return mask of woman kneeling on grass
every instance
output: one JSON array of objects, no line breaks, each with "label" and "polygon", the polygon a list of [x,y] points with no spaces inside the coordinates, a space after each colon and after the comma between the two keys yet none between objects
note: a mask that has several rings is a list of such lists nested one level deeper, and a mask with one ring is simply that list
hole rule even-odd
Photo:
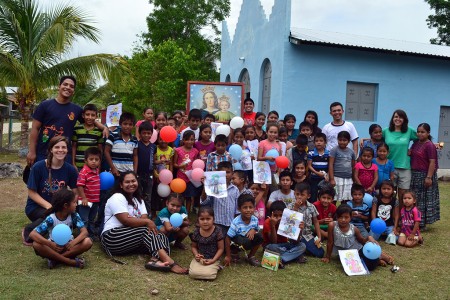
[{"label": "woman kneeling on grass", "polygon": [[[83,223],[80,216],[76,211],[77,202],[76,195],[70,190],[64,188],[53,194],[52,201],[53,205],[44,221],[30,233],[30,237],[33,241],[33,247],[37,255],[48,259],[48,266],[51,270],[57,263],[60,263],[79,268],[85,267],[85,262],[83,258],[78,258],[77,256],[89,250],[92,245],[92,241],[88,236],[88,232]],[[53,241],[52,233],[55,226],[61,224],[65,224],[71,228],[76,227],[81,231],[76,238],[72,236],[70,241],[65,245],[59,245]],[[49,239],[43,237],[48,233]]]},{"label": "woman kneeling on grass", "polygon": [[134,172],[126,172],[120,175],[119,186],[116,191],[108,200],[105,209],[105,222],[103,231],[101,235],[101,243],[106,252],[110,255],[124,255],[139,252],[144,252],[149,253],[152,257],[150,261],[144,266],[148,269],[163,271],[171,271],[178,274],[187,274],[187,269],[180,267],[170,256],[169,239],[164,234],[158,233],[155,223],[149,219],[145,205],[139,192],[137,178]]}]

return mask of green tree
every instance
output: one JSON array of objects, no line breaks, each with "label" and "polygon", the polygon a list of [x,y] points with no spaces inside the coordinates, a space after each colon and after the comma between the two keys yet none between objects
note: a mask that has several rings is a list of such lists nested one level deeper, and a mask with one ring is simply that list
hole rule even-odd
[{"label": "green tree", "polygon": [[200,66],[201,62],[196,59],[196,51],[189,46],[185,49],[181,48],[174,40],[167,40],[158,45],[154,49],[140,50],[134,53],[132,57],[128,59],[128,63],[133,73],[136,84],[132,85],[123,85],[117,92],[116,98],[121,100],[124,106],[124,110],[133,112],[137,115],[141,115],[144,108],[149,105],[156,111],[165,111],[172,112],[177,109],[184,109],[186,105],[186,99],[187,93],[186,84],[188,80],[207,80],[207,75],[202,74]]},{"label": "green tree", "polygon": [[424,0],[429,4],[431,9],[436,13],[433,15],[429,15],[427,19],[427,23],[429,28],[437,28],[438,37],[430,40],[431,44],[450,45],[450,2],[447,0]]},{"label": "green tree", "polygon": [[86,83],[95,78],[102,77],[106,79],[115,78],[129,71],[125,60],[121,57],[108,54],[97,54],[64,60],[64,56],[68,54],[77,38],[84,38],[95,43],[99,43],[99,30],[88,23],[92,21],[82,10],[77,7],[65,4],[46,10],[41,9],[34,0],[0,0],[0,86],[17,86],[16,100],[20,111],[22,123],[21,134],[21,147],[26,147],[28,142],[28,124],[33,105],[45,94],[46,90],[55,86],[59,77],[68,74],[74,75],[80,83]]},{"label": "green tree", "polygon": [[207,75],[210,80],[218,80],[218,75],[216,68],[215,61],[220,58],[220,44],[218,24],[228,16],[230,11],[230,0],[149,0],[150,4],[154,4],[154,9],[147,19],[148,29],[148,33],[144,34],[147,43],[155,47],[170,39],[176,42],[176,44],[186,51],[189,47],[195,50],[196,58],[202,62],[199,67],[203,74]]}]

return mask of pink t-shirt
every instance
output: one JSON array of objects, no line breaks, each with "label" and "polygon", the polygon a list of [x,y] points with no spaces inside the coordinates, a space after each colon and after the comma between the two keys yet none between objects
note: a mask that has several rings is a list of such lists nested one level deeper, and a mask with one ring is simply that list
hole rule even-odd
[{"label": "pink t-shirt", "polygon": [[198,158],[198,150],[194,148],[192,148],[189,152],[185,151],[183,147],[179,147],[175,149],[175,151],[178,156],[178,160],[175,162],[179,165],[186,164],[186,166],[184,170],[178,169],[177,174],[177,178],[183,179],[188,184],[189,180],[185,172],[186,171],[192,170],[192,164],[194,160]]},{"label": "pink t-shirt", "polygon": [[[421,220],[421,214],[417,207],[414,207],[408,211],[404,206],[401,210],[401,233],[404,233],[408,237],[411,233],[414,227],[415,222],[420,222]],[[420,235],[420,231],[418,229],[416,235],[418,236]]]},{"label": "pink t-shirt", "polygon": [[368,189],[373,183],[375,178],[375,175],[378,171],[378,167],[375,163],[371,163],[371,167],[367,168],[360,162],[358,162],[355,166],[355,170],[359,170],[358,179],[360,180],[361,184],[364,188],[364,189]]},{"label": "pink t-shirt", "polygon": [[[135,126],[136,126],[137,129],[139,127],[142,122],[147,121],[145,120],[141,120],[137,121],[137,122]],[[154,129],[155,127],[155,121],[151,121],[151,123],[153,127]]]},{"label": "pink t-shirt", "polygon": [[[263,150],[263,156],[266,156],[266,154],[269,150],[276,149],[278,152],[280,156],[281,154],[281,144],[278,142],[271,142],[266,139],[262,141],[259,144],[258,148]],[[277,168],[276,164],[274,164],[270,166],[272,172],[275,172]]]},{"label": "pink t-shirt", "polygon": [[211,142],[207,145],[203,145],[200,141],[196,141],[193,147],[199,151],[199,156],[206,164],[206,162],[208,155],[209,154],[214,151],[215,151],[215,146],[213,142]]}]

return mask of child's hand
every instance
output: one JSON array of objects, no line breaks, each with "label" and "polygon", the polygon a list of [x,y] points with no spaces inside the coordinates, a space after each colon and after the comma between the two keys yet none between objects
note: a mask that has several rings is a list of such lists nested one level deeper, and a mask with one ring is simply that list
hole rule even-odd
[{"label": "child's hand", "polygon": [[368,187],[370,188],[366,189],[366,193],[372,194],[371,193],[373,192],[373,188],[372,187]]},{"label": "child's hand", "polygon": [[305,226],[305,224],[302,220],[302,222],[300,222],[299,228],[303,230]]},{"label": "child's hand", "polygon": [[352,211],[352,217],[358,217],[359,216],[359,212],[357,211]]},{"label": "child's hand", "polygon": [[211,259],[204,259],[203,261],[203,265],[210,265],[214,263],[215,262]]},{"label": "child's hand", "polygon": [[230,266],[231,260],[231,256],[225,256],[224,261],[224,266]]},{"label": "child's hand", "polygon": [[410,241],[414,241],[415,235],[414,234],[410,234],[407,239]]},{"label": "child's hand", "polygon": [[180,229],[180,227],[173,227],[169,230],[173,232],[178,232]]},{"label": "child's hand", "polygon": [[329,180],[330,183],[333,187],[336,186],[336,183],[334,179],[335,178]]},{"label": "child's hand", "polygon": [[148,231],[149,233],[153,232],[156,236],[158,233],[158,231],[156,226],[154,222],[149,219],[149,221],[147,225]]},{"label": "child's hand", "polygon": [[75,240],[72,240],[64,246],[65,250],[68,251],[76,245],[74,241]]},{"label": "child's hand", "polygon": [[81,205],[82,204],[84,206],[88,206],[88,199],[87,198],[83,198],[82,201]]},{"label": "child's hand", "polygon": [[326,224],[332,222],[333,220],[333,218],[324,218],[323,220]]},{"label": "child's hand", "polygon": [[261,185],[261,189],[266,190],[267,188],[267,187],[266,183],[262,183]]},{"label": "child's hand", "polygon": [[276,217],[272,216],[270,218],[270,222],[271,226],[276,226],[276,225],[279,221],[281,218]]},{"label": "child's hand", "polygon": [[379,244],[372,236],[368,236],[368,242],[371,242],[376,244],[379,245]]},{"label": "child's hand", "polygon": [[398,236],[399,234],[399,232],[397,228],[393,228],[395,229],[393,231],[394,235]]},{"label": "child's hand", "polygon": [[62,247],[58,245],[55,242],[51,242],[51,244],[50,248],[57,252],[58,253],[62,253],[64,251],[64,247]]},{"label": "child's hand", "polygon": [[321,261],[325,263],[329,263],[330,259],[326,257],[322,258]]},{"label": "child's hand", "polygon": [[254,229],[250,229],[247,233],[246,236],[250,239],[248,240],[253,240],[256,232]]},{"label": "child's hand", "polygon": [[321,240],[322,239],[318,238],[316,239],[315,239],[314,243],[319,249],[321,246]]},{"label": "child's hand", "polygon": [[196,254],[195,256],[195,260],[198,262],[200,262],[200,260],[204,258],[204,256],[200,254]]},{"label": "child's hand", "polygon": [[203,178],[202,176],[200,181],[203,185],[206,178],[204,175]]}]

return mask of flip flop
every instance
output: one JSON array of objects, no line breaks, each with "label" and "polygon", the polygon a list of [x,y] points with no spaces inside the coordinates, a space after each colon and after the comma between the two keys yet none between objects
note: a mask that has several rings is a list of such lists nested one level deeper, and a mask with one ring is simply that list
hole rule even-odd
[{"label": "flip flop", "polygon": [[179,272],[181,273],[173,271],[172,268],[175,266],[177,266],[183,269],[179,264],[174,261],[173,263],[168,265],[168,266],[173,273],[181,275],[187,275],[189,272],[189,270],[185,270],[184,272]]},{"label": "flip flop", "polygon": [[[160,265],[164,263],[158,260],[151,259],[150,261],[145,264],[145,268],[150,270],[166,272],[172,271],[170,265]],[[159,263],[161,264],[158,264]]]},{"label": "flip flop", "polygon": [[85,266],[85,262],[84,258],[75,258],[76,263],[75,267],[78,268],[83,269]]}]

